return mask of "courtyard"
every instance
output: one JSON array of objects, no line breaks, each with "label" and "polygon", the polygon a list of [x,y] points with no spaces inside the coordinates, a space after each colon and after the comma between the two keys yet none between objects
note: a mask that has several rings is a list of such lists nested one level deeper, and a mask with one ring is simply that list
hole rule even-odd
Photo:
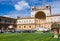
[{"label": "courtyard", "polygon": [[36,33],[5,33],[1,34],[0,32],[0,41],[60,41],[60,35],[59,33],[59,38],[58,39],[54,39],[53,36],[53,32],[48,32],[50,33],[45,32],[47,33],[38,32]]}]

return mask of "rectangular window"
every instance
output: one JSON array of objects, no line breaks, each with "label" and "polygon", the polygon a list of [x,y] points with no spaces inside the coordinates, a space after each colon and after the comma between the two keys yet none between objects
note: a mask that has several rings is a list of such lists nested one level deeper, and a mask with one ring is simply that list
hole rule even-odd
[{"label": "rectangular window", "polygon": [[0,22],[2,22],[2,19],[0,19]]},{"label": "rectangular window", "polygon": [[28,21],[31,22],[31,20]]}]

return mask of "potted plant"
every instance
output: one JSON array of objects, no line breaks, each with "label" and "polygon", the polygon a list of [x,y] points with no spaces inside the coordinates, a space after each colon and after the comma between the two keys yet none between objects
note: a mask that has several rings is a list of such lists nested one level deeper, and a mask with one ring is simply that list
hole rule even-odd
[{"label": "potted plant", "polygon": [[55,22],[56,23],[52,23],[51,27],[54,33],[54,38],[58,38],[59,28],[60,30],[60,24],[59,24]]}]

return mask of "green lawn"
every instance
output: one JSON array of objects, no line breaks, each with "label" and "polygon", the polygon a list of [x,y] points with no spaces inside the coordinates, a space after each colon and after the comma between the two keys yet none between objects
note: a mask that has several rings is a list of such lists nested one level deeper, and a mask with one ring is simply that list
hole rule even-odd
[{"label": "green lawn", "polygon": [[59,38],[58,39],[54,39],[53,36],[53,34],[51,33],[3,33],[5,34],[0,34],[0,41],[60,41],[60,35],[59,33]]}]

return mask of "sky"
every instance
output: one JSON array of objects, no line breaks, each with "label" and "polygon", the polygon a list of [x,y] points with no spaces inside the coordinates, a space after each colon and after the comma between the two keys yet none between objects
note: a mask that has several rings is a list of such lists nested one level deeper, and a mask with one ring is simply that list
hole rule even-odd
[{"label": "sky", "polygon": [[51,6],[51,14],[60,14],[60,0],[0,0],[0,15],[2,16],[6,16],[4,15],[15,18],[18,16],[22,17],[25,16],[30,16],[31,12],[31,7],[34,6],[40,6],[48,4]]}]

